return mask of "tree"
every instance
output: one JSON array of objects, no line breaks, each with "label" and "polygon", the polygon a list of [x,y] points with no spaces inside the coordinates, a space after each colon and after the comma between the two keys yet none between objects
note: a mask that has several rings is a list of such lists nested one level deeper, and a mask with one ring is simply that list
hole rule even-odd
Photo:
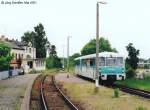
[{"label": "tree", "polygon": [[38,58],[42,58],[46,57],[46,52],[45,45],[46,45],[48,41],[46,37],[46,34],[44,30],[44,26],[40,23],[40,24],[35,27],[34,26],[35,34],[35,39],[34,39],[36,50],[36,57]]},{"label": "tree", "polygon": [[[97,40],[93,39],[91,40],[82,48],[81,53],[82,55],[86,55],[96,53],[96,41]],[[106,39],[102,37],[101,37],[99,41],[99,52],[102,52],[106,51],[111,52],[117,52],[115,48],[111,48],[110,42]]]},{"label": "tree", "polygon": [[139,54],[139,50],[135,49],[135,48],[132,43],[129,43],[127,47],[126,45],[126,49],[128,52],[128,57],[126,59],[127,66],[128,64],[130,68],[131,67],[133,69],[137,69],[139,60],[138,56]]},{"label": "tree", "polygon": [[50,52],[51,57],[52,56],[56,56],[57,54],[55,45],[51,45]]},{"label": "tree", "polygon": [[60,58],[57,57],[59,56],[48,56],[50,57],[46,59],[46,68],[48,69],[57,68],[61,68],[62,66]]},{"label": "tree", "polygon": [[36,46],[32,44],[34,44],[34,40],[33,39],[35,38],[35,34],[32,30],[31,32],[27,31],[27,33],[26,31],[22,37],[21,36],[21,41],[22,41],[27,44],[29,44],[30,41],[31,43],[34,47]]},{"label": "tree", "polygon": [[4,44],[0,43],[0,71],[7,70],[8,70],[9,64],[9,63],[13,57],[10,55],[10,48]]},{"label": "tree", "polygon": [[75,58],[80,57],[80,54],[78,53],[77,53],[73,54],[73,55],[69,57],[69,65],[70,67],[74,67],[76,64],[77,63],[80,61],[76,61]]},{"label": "tree", "polygon": [[46,59],[46,68],[50,69],[55,68],[61,68],[62,67],[61,60],[62,59],[58,58],[55,45],[51,45],[51,49],[49,58]]},{"label": "tree", "polygon": [[49,43],[46,37],[46,34],[44,30],[44,26],[40,23],[40,24],[35,27],[34,26],[34,31],[29,32],[29,31],[24,33],[24,34],[21,38],[22,42],[24,42],[28,44],[30,41],[32,43],[33,47],[37,48],[36,49],[36,57],[39,58],[45,58],[46,56],[46,48],[45,47],[47,43]]}]

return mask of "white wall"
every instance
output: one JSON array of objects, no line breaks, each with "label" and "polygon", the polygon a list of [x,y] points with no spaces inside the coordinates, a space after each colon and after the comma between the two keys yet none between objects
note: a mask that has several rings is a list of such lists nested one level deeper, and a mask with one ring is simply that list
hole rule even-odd
[{"label": "white wall", "polygon": [[9,77],[8,71],[4,71],[0,72],[0,80],[5,79]]}]

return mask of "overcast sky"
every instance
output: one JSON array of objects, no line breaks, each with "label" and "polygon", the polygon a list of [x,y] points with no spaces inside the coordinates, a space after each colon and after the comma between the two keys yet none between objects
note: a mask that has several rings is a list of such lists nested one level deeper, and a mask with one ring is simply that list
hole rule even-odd
[{"label": "overcast sky", "polygon": [[[97,0],[36,0],[36,4],[28,5],[22,4],[4,5],[0,4],[0,34],[4,34],[11,38],[16,38],[20,39],[24,32],[33,30],[33,27],[40,23],[44,25],[46,32],[48,38],[51,43],[56,45],[59,56],[63,56],[63,45],[66,45],[67,39],[67,36],[72,36],[70,39],[70,54],[72,55],[73,53],[80,52],[81,48],[91,39],[95,38],[96,30],[96,4]],[[136,48],[140,49],[140,57],[145,58],[150,58],[150,39],[149,41],[150,33],[150,0],[107,0],[108,5],[100,5],[100,35],[108,39],[113,47],[117,49],[121,54],[127,55],[125,47],[130,42],[132,42]],[[66,46],[65,47],[65,57],[66,55]],[[13,1],[17,1],[19,0],[15,0]],[[10,0],[3,0],[8,1]],[[21,0],[20,1],[25,1]]]}]

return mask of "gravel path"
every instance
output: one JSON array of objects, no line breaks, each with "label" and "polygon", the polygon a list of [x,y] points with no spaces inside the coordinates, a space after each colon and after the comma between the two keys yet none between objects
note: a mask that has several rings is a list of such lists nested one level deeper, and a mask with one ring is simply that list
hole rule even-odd
[{"label": "gravel path", "polygon": [[[32,74],[27,74],[25,75],[17,76],[9,79],[3,80],[0,81],[0,110],[20,110],[21,104],[24,98],[24,96],[26,92],[25,92],[29,87],[30,85],[31,87],[32,83],[36,77],[38,75]],[[26,95],[25,98],[27,97]]]},{"label": "gravel path", "polygon": [[73,75],[69,74],[69,78],[67,78],[67,73],[59,73],[61,74],[57,74],[55,77],[56,80],[61,82],[65,82],[76,83],[87,83],[87,81],[77,77]]}]

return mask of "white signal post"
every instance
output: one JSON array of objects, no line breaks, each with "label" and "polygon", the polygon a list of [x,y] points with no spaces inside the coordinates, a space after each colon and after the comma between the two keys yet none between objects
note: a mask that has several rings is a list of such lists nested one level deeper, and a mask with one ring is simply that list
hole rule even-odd
[{"label": "white signal post", "polygon": [[69,43],[69,39],[72,37],[70,36],[68,36],[67,39],[67,71],[69,74],[69,47],[70,49],[69,45],[70,47]]},{"label": "white signal post", "polygon": [[99,56],[99,4],[108,4],[106,2],[100,1],[102,2],[97,2],[96,7],[96,11],[97,9],[96,14],[96,60],[95,58],[96,62],[96,69],[95,82],[96,87],[100,86],[99,85],[99,61],[100,63]]}]

